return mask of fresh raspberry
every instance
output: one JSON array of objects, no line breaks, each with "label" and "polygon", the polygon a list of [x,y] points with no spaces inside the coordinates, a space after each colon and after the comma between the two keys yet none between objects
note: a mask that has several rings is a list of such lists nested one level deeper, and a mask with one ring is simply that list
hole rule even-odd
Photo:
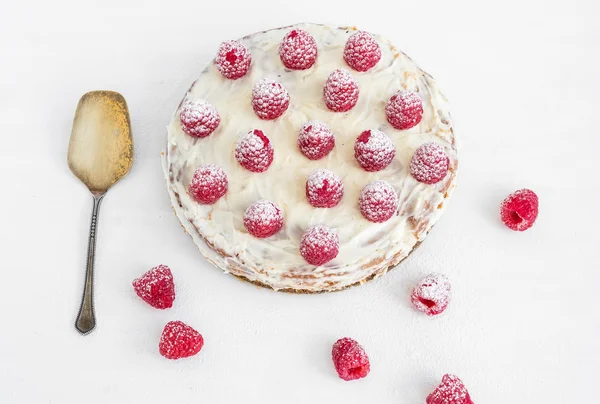
[{"label": "fresh raspberry", "polygon": [[362,346],[357,342],[350,338],[342,338],[335,342],[332,349],[332,358],[337,372],[340,378],[347,381],[354,380],[366,377],[370,370],[370,364],[368,356]]},{"label": "fresh raspberry", "polygon": [[451,285],[447,277],[442,274],[431,274],[420,280],[418,284],[413,290],[411,296],[411,300],[413,304],[418,310],[423,312],[430,316],[436,315],[442,313],[447,307],[449,303],[451,294]]},{"label": "fresh raspberry", "polygon": [[405,130],[413,127],[420,123],[423,115],[423,106],[422,101],[418,94],[409,90],[401,90],[392,96],[386,105],[385,110],[388,122],[396,129]]},{"label": "fresh raspberry", "polygon": [[222,42],[219,48],[215,61],[216,68],[220,71],[223,76],[229,79],[237,79],[243,77],[248,71],[252,60],[251,55],[247,48],[240,42],[231,40]]},{"label": "fresh raspberry", "polygon": [[208,165],[203,165],[195,170],[189,186],[189,191],[195,200],[203,204],[213,204],[227,192],[228,186],[227,176],[222,168],[215,165],[210,164]]},{"label": "fresh raspberry", "polygon": [[132,282],[135,291],[138,296],[153,307],[160,309],[164,309],[172,307],[173,302],[175,298],[175,293],[173,277],[170,268],[164,265],[160,265],[153,268],[140,277]]},{"label": "fresh raspberry", "polygon": [[364,72],[370,69],[377,64],[381,57],[381,50],[375,38],[369,33],[363,31],[359,31],[349,37],[346,43],[343,56],[346,62],[357,71]]},{"label": "fresh raspberry", "polygon": [[330,74],[324,86],[324,100],[327,107],[334,112],[346,112],[354,107],[358,100],[359,92],[358,83],[354,77],[346,70],[342,69],[337,69]]},{"label": "fresh raspberry", "polygon": [[420,145],[412,156],[410,163],[410,173],[417,181],[429,184],[433,184],[438,182],[446,176],[449,166],[449,158],[443,147],[434,142],[430,142]]},{"label": "fresh raspberry", "polygon": [[244,225],[250,234],[258,238],[264,238],[272,236],[281,230],[283,223],[283,217],[281,209],[273,202],[265,200],[259,200],[248,207],[245,212],[243,220]]},{"label": "fresh raspberry", "polygon": [[457,376],[447,374],[444,375],[440,384],[426,399],[426,404],[474,404],[464,384]]},{"label": "fresh raspberry", "polygon": [[166,324],[162,333],[159,345],[159,351],[161,355],[168,359],[178,359],[192,356],[197,354],[204,345],[204,341],[202,335],[197,331],[191,327],[180,321],[171,321]]},{"label": "fresh raspberry", "polygon": [[329,154],[335,145],[335,137],[332,131],[325,123],[316,120],[312,120],[303,125],[298,136],[298,145],[302,153],[308,158],[312,160],[317,160]]},{"label": "fresh raspberry", "polygon": [[302,236],[300,244],[300,253],[309,264],[317,266],[323,265],[336,257],[339,251],[339,236],[326,226],[319,225],[312,227]]},{"label": "fresh raspberry", "polygon": [[393,216],[397,209],[398,205],[398,197],[396,192],[390,184],[382,180],[377,180],[366,185],[362,190],[359,199],[359,205],[362,215],[368,220],[372,222],[379,223],[386,221]]},{"label": "fresh raspberry", "polygon": [[267,120],[275,119],[282,115],[288,108],[290,99],[288,92],[281,84],[269,79],[264,78],[254,85],[252,92],[252,98],[251,102],[254,110],[257,116],[262,119]]},{"label": "fresh raspberry", "polygon": [[262,172],[268,169],[272,162],[274,157],[274,149],[268,137],[260,130],[255,129],[248,132],[240,137],[236,144],[235,151],[236,160],[246,169],[253,172]]},{"label": "fresh raspberry", "polygon": [[279,54],[282,62],[287,68],[295,70],[304,70],[310,68],[315,62],[317,55],[317,45],[315,39],[311,35],[304,31],[299,29],[294,29],[285,35],[280,45]]},{"label": "fresh raspberry", "polygon": [[530,228],[536,220],[538,215],[539,205],[538,196],[532,190],[526,189],[521,189],[508,196],[501,204],[501,218],[505,225],[511,229],[517,231],[524,231]]},{"label": "fresh raspberry", "polygon": [[380,171],[389,165],[395,156],[395,148],[390,138],[384,132],[377,130],[367,130],[362,132],[355,142],[354,151],[354,156],[361,167],[367,171]]},{"label": "fresh raspberry", "polygon": [[211,134],[218,126],[220,122],[220,117],[216,109],[210,104],[203,100],[190,101],[186,100],[181,109],[180,116],[180,120],[183,131],[189,135],[195,137],[203,138]]},{"label": "fresh raspberry", "polygon": [[329,170],[325,169],[317,169],[310,174],[306,183],[306,194],[308,202],[314,207],[323,208],[328,208],[336,206],[340,201],[343,195],[343,185],[340,178],[336,174]]}]

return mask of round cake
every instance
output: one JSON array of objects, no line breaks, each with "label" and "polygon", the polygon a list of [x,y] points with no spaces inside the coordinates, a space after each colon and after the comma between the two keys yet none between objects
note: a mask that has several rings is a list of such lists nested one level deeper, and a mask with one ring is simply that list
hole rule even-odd
[{"label": "round cake", "polygon": [[168,190],[177,217],[207,260],[224,271],[264,287],[291,292],[315,292],[336,291],[381,276],[405,258],[422,241],[440,217],[455,186],[458,163],[455,140],[446,98],[441,94],[433,78],[384,38],[349,27],[333,27],[308,23],[256,33],[221,45],[214,60],[202,70],[176,111],[168,127],[167,147],[162,157]]}]

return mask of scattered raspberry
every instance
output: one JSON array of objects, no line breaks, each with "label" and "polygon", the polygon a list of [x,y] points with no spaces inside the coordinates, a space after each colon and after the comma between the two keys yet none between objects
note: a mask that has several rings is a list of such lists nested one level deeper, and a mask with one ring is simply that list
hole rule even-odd
[{"label": "scattered raspberry", "polygon": [[306,194],[308,202],[314,207],[323,208],[328,208],[336,206],[343,196],[343,185],[340,178],[336,174],[329,170],[325,169],[317,169],[311,173],[306,182]]},{"label": "scattered raspberry", "polygon": [[283,225],[283,216],[279,207],[273,202],[265,200],[259,200],[248,207],[244,215],[243,221],[245,226],[249,233],[258,238],[264,238],[269,237],[279,232]]},{"label": "scattered raspberry", "polygon": [[410,173],[418,181],[428,184],[433,184],[438,182],[445,177],[449,167],[449,158],[443,147],[434,142],[430,142],[421,145],[412,156],[410,164]]},{"label": "scattered raspberry", "polygon": [[397,209],[398,205],[398,197],[396,192],[390,184],[382,180],[377,180],[366,185],[362,190],[359,199],[359,205],[362,215],[368,220],[372,222],[379,223],[386,221],[393,216]]},{"label": "scattered raspberry", "polygon": [[203,348],[204,342],[202,335],[194,329],[180,321],[171,321],[166,324],[162,333],[159,345],[159,351],[161,355],[168,359],[178,359],[192,356],[197,354]]},{"label": "scattered raspberry", "polygon": [[189,186],[189,191],[195,200],[203,204],[213,204],[227,192],[228,186],[227,176],[222,168],[215,165],[210,164],[208,165],[203,165],[195,170]]},{"label": "scattered raspberry", "polygon": [[396,129],[405,130],[413,127],[420,123],[423,113],[423,108],[422,101],[418,94],[412,91],[406,90],[399,91],[391,97],[386,106],[385,110],[388,122]]},{"label": "scattered raspberry", "polygon": [[344,112],[353,108],[358,100],[359,92],[358,83],[354,77],[347,71],[343,69],[337,69],[330,74],[324,86],[324,100],[327,107],[334,112]]},{"label": "scattered raspberry", "polygon": [[332,358],[337,372],[340,378],[347,381],[354,380],[366,377],[370,370],[370,364],[369,359],[364,349],[354,340],[350,338],[342,338],[335,342],[332,349]]},{"label": "scattered raspberry", "polygon": [[532,190],[526,189],[521,189],[508,196],[501,204],[501,218],[505,225],[511,229],[517,231],[524,231],[530,228],[536,220],[538,215],[539,203],[538,196]]},{"label": "scattered raspberry", "polygon": [[344,51],[344,59],[351,67],[358,71],[363,72],[367,71],[377,64],[381,57],[381,50],[378,43],[371,34],[363,31],[358,31],[347,39]]},{"label": "scattered raspberry", "polygon": [[211,134],[218,126],[220,122],[220,117],[216,109],[211,105],[205,101],[201,100],[192,101],[186,100],[181,109],[180,116],[180,120],[183,131],[189,135],[195,137],[203,138]]},{"label": "scattered raspberry", "polygon": [[411,300],[413,304],[418,310],[423,312],[430,316],[436,315],[442,313],[447,307],[450,301],[451,289],[451,285],[447,277],[441,274],[432,274],[420,280],[418,284],[413,290],[411,296]]},{"label": "scattered raspberry", "polygon": [[260,130],[255,129],[241,136],[236,144],[235,153],[236,160],[246,169],[253,172],[263,172],[269,167],[273,160],[274,156],[274,150],[268,137]]},{"label": "scattered raspberry", "polygon": [[390,138],[384,132],[377,130],[365,130],[356,140],[354,148],[354,156],[361,167],[367,171],[380,171],[389,165],[395,156],[395,148]]},{"label": "scattered raspberry", "polygon": [[252,98],[251,102],[254,110],[257,116],[262,119],[269,120],[275,119],[282,115],[288,108],[290,99],[288,92],[281,84],[271,80],[264,78],[254,85],[252,92]]},{"label": "scattered raspberry", "polygon": [[160,265],[153,268],[140,277],[132,282],[136,294],[143,300],[155,308],[164,309],[172,307],[173,302],[175,298],[175,293],[173,277],[170,268],[164,265]]},{"label": "scattered raspberry", "polygon": [[315,40],[311,35],[304,31],[299,29],[294,29],[285,35],[281,43],[279,50],[279,54],[283,64],[289,69],[298,70],[304,70],[310,68],[315,62],[317,55],[317,45]]},{"label": "scattered raspberry", "polygon": [[325,123],[316,120],[312,120],[303,125],[298,136],[298,145],[302,153],[308,158],[312,160],[317,160],[329,154],[335,145],[335,137],[332,131]]},{"label": "scattered raspberry", "polygon": [[339,236],[329,228],[321,225],[318,225],[311,228],[302,236],[300,244],[300,253],[309,264],[317,266],[323,265],[336,257],[339,251]]},{"label": "scattered raspberry", "polygon": [[426,404],[474,404],[464,384],[457,376],[447,374],[443,376],[441,384],[426,398]]},{"label": "scattered raspberry", "polygon": [[237,79],[243,77],[248,71],[252,60],[251,55],[247,48],[240,42],[236,41],[223,41],[220,46],[215,61],[216,66],[223,76],[229,79]]}]

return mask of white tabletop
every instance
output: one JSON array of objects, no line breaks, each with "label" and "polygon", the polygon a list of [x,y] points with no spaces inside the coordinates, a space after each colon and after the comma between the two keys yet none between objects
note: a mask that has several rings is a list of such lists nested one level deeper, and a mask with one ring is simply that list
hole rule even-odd
[{"label": "white tabletop", "polygon": [[[0,355],[0,403],[422,403],[444,373],[455,373],[464,380],[476,404],[595,403],[600,365],[599,261],[600,189],[598,112],[600,105],[598,1],[398,1],[193,1],[7,1],[0,13],[0,111],[1,145],[0,254],[2,265]],[[301,21],[357,26],[386,36],[436,78],[453,105],[461,164],[457,189],[444,216],[423,245],[401,266],[377,281],[339,293],[319,295],[288,295],[260,289],[225,275],[206,263],[171,211],[159,161],[168,119],[203,64],[212,58],[220,41]],[[66,168],[66,152],[75,106],[82,93],[96,89],[116,89],[128,99],[135,140],[135,162],[131,173],[109,192],[103,203],[99,227],[96,286],[97,328],[90,336],[80,337],[73,326],[82,288],[91,196]],[[135,296],[131,280],[160,262],[173,268],[178,297],[172,310],[156,311]],[[451,279],[455,295],[447,312],[432,319],[412,309],[408,294],[417,280],[429,272],[444,272]],[[524,186],[534,189],[540,197],[541,213],[535,226],[525,233],[510,232],[499,220],[498,203],[511,192]],[[178,319],[195,327],[205,336],[205,346],[197,357],[169,362],[158,354],[158,340],[165,322]],[[332,342],[346,335],[360,341],[370,355],[372,371],[366,379],[344,383],[335,373],[330,356]]]}]

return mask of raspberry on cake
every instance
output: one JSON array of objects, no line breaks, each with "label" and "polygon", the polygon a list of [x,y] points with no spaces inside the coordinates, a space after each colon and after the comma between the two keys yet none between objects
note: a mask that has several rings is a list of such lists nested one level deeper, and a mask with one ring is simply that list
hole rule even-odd
[{"label": "raspberry on cake", "polygon": [[282,115],[288,108],[290,99],[288,92],[281,84],[269,79],[263,78],[252,88],[252,98],[251,102],[254,110],[257,116],[262,119],[267,120],[275,119]]},{"label": "raspberry on cake", "polygon": [[432,274],[420,280],[418,284],[413,290],[411,296],[411,300],[413,304],[418,310],[423,312],[430,316],[436,315],[442,313],[447,307],[449,303],[451,294],[451,285],[447,277],[442,274]]},{"label": "raspberry on cake", "polygon": [[339,236],[331,229],[322,225],[317,225],[309,229],[301,238],[299,251],[302,256],[309,264],[317,266],[323,265],[337,257],[339,250]]},{"label": "raspberry on cake", "polygon": [[325,105],[331,110],[335,112],[345,112],[353,108],[356,104],[358,100],[359,94],[358,82],[356,80],[347,70],[341,69],[337,69],[329,75],[323,90]]},{"label": "raspberry on cake", "polygon": [[443,377],[441,382],[432,393],[427,396],[426,400],[426,404],[474,404],[464,384],[461,379],[454,375],[446,374]]},{"label": "raspberry on cake", "polygon": [[189,192],[197,202],[204,204],[213,204],[227,192],[228,186],[227,176],[222,168],[211,164],[198,167],[194,172],[189,187]]},{"label": "raspberry on cake", "polygon": [[274,150],[270,140],[261,130],[255,129],[241,136],[236,143],[235,152],[235,158],[243,167],[250,171],[259,173],[268,169],[272,162],[274,157]]},{"label": "raspberry on cake", "polygon": [[244,213],[243,222],[245,227],[249,233],[258,238],[267,238],[277,233],[283,226],[283,217],[281,209],[273,202],[265,200],[259,200],[248,207]]},{"label": "raspberry on cake", "polygon": [[340,178],[336,174],[329,170],[325,169],[317,169],[311,173],[306,182],[306,194],[308,202],[313,206],[319,208],[329,208],[334,207],[341,201],[343,194],[343,185]]},{"label": "raspberry on cake", "polygon": [[521,189],[508,196],[501,204],[501,218],[505,225],[511,229],[517,231],[524,231],[530,228],[535,222],[537,218],[539,209],[539,203],[538,196],[532,190],[526,189]]},{"label": "raspberry on cake", "polygon": [[161,355],[168,359],[177,359],[184,358],[196,355],[202,349],[204,342],[202,335],[197,331],[191,327],[180,321],[170,321],[165,326],[162,333],[159,344],[159,351]]},{"label": "raspberry on cake", "polygon": [[322,158],[331,152],[335,145],[335,136],[329,127],[323,121],[312,120],[303,125],[298,136],[298,146],[303,154],[308,158],[312,160],[317,160]]},{"label": "raspberry on cake", "polygon": [[385,110],[388,122],[395,128],[400,130],[404,130],[412,128],[420,123],[423,115],[423,104],[419,95],[413,91],[407,90],[400,90],[390,98],[386,106]]},{"label": "raspberry on cake", "polygon": [[416,150],[411,159],[410,164],[410,173],[416,180],[428,184],[434,184],[442,180],[447,174],[449,166],[449,159],[444,149],[435,142],[430,142],[422,145]]},{"label": "raspberry on cake", "polygon": [[332,348],[332,357],[334,365],[339,377],[346,381],[354,380],[366,377],[370,371],[370,364],[368,356],[363,347],[356,341],[351,338],[342,338],[335,342]]},{"label": "raspberry on cake", "polygon": [[180,116],[181,125],[184,132],[191,136],[196,137],[203,138],[211,134],[218,126],[220,122],[220,116],[215,108],[204,100],[199,100],[193,101],[187,100],[182,106]]},{"label": "raspberry on cake", "polygon": [[395,157],[395,148],[390,138],[384,132],[377,130],[367,130],[362,132],[355,142],[354,151],[354,156],[361,167],[367,171],[380,171],[387,167]]},{"label": "raspberry on cake", "polygon": [[164,309],[172,307],[175,296],[175,290],[173,278],[170,268],[165,265],[158,265],[147,272],[139,278],[135,279],[132,283],[134,290],[139,297],[153,307],[160,309]]},{"label": "raspberry on cake", "polygon": [[282,62],[287,68],[295,70],[304,70],[310,68],[315,62],[317,55],[317,45],[315,39],[309,34],[307,32],[300,29],[293,29],[285,35],[280,45],[279,54]]},{"label": "raspberry on cake", "polygon": [[247,48],[240,41],[230,41],[223,41],[220,46],[215,60],[215,64],[220,73],[226,78],[234,80],[243,77],[248,71],[252,60],[251,55]]},{"label": "raspberry on cake", "polygon": [[362,31],[358,31],[349,38],[345,46],[343,55],[346,62],[354,69],[361,72],[365,72],[374,67],[381,58],[381,50],[375,38],[369,33]]},{"label": "raspberry on cake", "polygon": [[359,203],[360,210],[363,216],[368,220],[372,222],[379,223],[385,222],[393,216],[397,209],[398,205],[398,196],[395,190],[388,182],[381,180],[377,180],[370,183],[363,188],[360,194]]}]

